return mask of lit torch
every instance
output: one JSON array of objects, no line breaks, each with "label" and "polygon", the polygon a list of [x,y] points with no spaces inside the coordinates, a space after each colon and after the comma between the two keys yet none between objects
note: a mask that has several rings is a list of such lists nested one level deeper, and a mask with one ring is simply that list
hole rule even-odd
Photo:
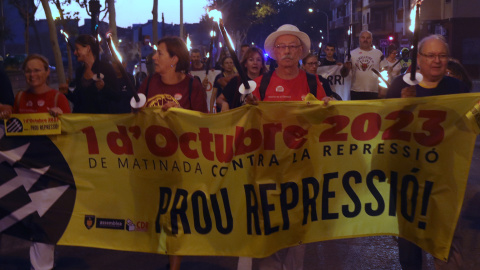
[{"label": "lit torch", "polygon": [[207,61],[205,69],[206,73],[207,76],[210,69],[212,60],[213,51],[213,47],[215,35],[215,31],[213,29],[210,33],[211,39],[210,38],[209,50],[207,54]]},{"label": "lit torch", "polygon": [[208,14],[214,21],[218,23],[219,28],[222,34],[225,44],[229,51],[234,63],[237,70],[242,81],[242,85],[240,86],[239,91],[242,94],[250,94],[256,87],[256,83],[253,81],[248,81],[248,78],[241,66],[233,46],[233,43],[224,26],[221,12],[216,10],[211,10]]},{"label": "lit torch", "polygon": [[192,47],[192,45],[191,47],[192,43],[189,37],[189,34],[187,35],[186,44],[188,51],[191,51]]},{"label": "lit torch", "polygon": [[412,24],[411,24],[410,28],[411,32],[413,27],[413,46],[412,55],[411,74],[405,74],[403,78],[406,83],[410,85],[417,85],[424,77],[420,74],[416,73],[417,63],[418,44],[419,34],[419,12],[422,0],[417,0],[415,7],[412,11],[410,16]]},{"label": "lit torch", "polygon": [[62,30],[64,29],[60,29],[60,32],[64,37],[67,44],[70,48],[71,50],[75,50],[75,48],[72,44],[69,39],[69,35],[64,31]]},{"label": "lit torch", "polygon": [[381,72],[381,73],[374,68],[372,68],[373,73],[378,76],[379,84],[380,86],[385,88],[389,88],[390,84],[388,82],[386,78],[388,77],[388,72],[385,70]]},{"label": "lit torch", "polygon": [[111,33],[107,33],[107,43],[114,60],[116,63],[122,75],[125,79],[127,84],[127,89],[133,94],[133,98],[130,102],[131,107],[135,109],[142,108],[145,103],[146,99],[145,95],[141,94],[140,95],[136,92],[135,88],[128,75],[122,63],[122,58],[120,54],[116,48],[113,42],[112,43]]}]

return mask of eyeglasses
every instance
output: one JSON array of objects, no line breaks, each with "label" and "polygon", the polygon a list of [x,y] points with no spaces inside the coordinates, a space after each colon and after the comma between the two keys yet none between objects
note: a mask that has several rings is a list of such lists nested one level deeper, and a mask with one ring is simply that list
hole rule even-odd
[{"label": "eyeglasses", "polygon": [[280,45],[275,45],[274,47],[280,50],[285,50],[287,48],[290,50],[296,50],[302,46],[303,45],[292,45],[278,44]]},{"label": "eyeglasses", "polygon": [[439,60],[442,61],[447,61],[448,59],[448,55],[446,54],[428,54],[418,53],[421,55],[425,57],[430,61],[432,61],[436,59],[438,57]]}]

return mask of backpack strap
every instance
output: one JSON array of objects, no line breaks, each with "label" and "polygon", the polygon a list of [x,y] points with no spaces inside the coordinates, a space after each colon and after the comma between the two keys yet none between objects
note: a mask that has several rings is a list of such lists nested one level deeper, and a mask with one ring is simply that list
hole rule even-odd
[{"label": "backpack strap", "polygon": [[20,107],[21,96],[22,96],[24,92],[25,91],[19,91],[16,97],[15,102],[16,105],[19,109]]},{"label": "backpack strap", "polygon": [[59,107],[57,106],[58,100],[58,98],[60,93],[58,90],[55,95],[54,102],[54,107]]},{"label": "backpack strap", "polygon": [[260,97],[262,101],[264,100],[266,91],[268,86],[270,82],[271,77],[273,74],[274,70],[272,70],[264,74],[262,78],[260,83],[259,90]]}]

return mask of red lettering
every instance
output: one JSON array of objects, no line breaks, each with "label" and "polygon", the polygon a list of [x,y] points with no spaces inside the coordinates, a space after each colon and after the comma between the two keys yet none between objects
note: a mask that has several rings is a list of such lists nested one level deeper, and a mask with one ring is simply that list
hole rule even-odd
[{"label": "red lettering", "polygon": [[214,153],[211,149],[211,144],[213,141],[213,136],[210,132],[208,128],[200,128],[199,137],[199,139],[201,142],[202,153],[207,160],[213,161],[214,159]]},{"label": "red lettering", "polygon": [[303,138],[304,136],[308,134],[308,130],[306,130],[300,127],[300,126],[293,125],[285,128],[283,135],[284,142],[287,147],[291,149],[298,149],[302,147],[305,143],[307,139]]},{"label": "red lettering", "polygon": [[360,141],[365,141],[370,140],[374,138],[378,135],[380,128],[381,122],[381,118],[379,114],[373,113],[365,113],[358,116],[353,120],[351,129],[353,138]]},{"label": "red lettering", "polygon": [[[145,137],[147,146],[152,154],[162,157],[167,157],[173,155],[176,151],[178,147],[178,141],[176,136],[173,131],[165,127],[159,126],[154,125],[147,128],[145,132]],[[164,147],[157,144],[157,136],[160,135],[164,138],[158,138],[158,141],[163,142]]]},{"label": "red lettering", "polygon": [[98,141],[96,135],[95,130],[93,127],[89,126],[89,127],[84,128],[81,130],[86,136],[88,148],[88,153],[91,154],[99,154],[99,150]]},{"label": "red lettering", "polygon": [[264,149],[267,150],[275,150],[275,134],[282,131],[282,124],[280,123],[271,123],[269,124],[264,124],[263,126],[264,140]]},{"label": "red lettering", "polygon": [[193,159],[195,159],[199,157],[198,151],[194,149],[190,148],[190,141],[197,141],[197,136],[196,134],[191,132],[187,132],[187,133],[182,134],[179,139],[180,147],[183,154],[187,157]]},{"label": "red lettering", "polygon": [[[236,128],[235,143],[235,155],[240,155],[252,152],[256,150],[261,146],[261,142],[262,141],[257,138],[262,138],[262,135],[259,129],[250,129],[245,132],[244,128],[242,127],[237,126]],[[249,145],[247,146],[245,142],[246,139],[250,140],[249,141]]]},{"label": "red lettering", "polygon": [[233,157],[233,139],[234,139],[232,135],[225,135],[226,141],[226,143],[224,143],[224,135],[220,134],[215,134],[215,150],[216,156],[219,162],[223,162],[226,163],[231,161]]},{"label": "red lettering", "polygon": [[[127,128],[124,126],[117,126],[119,132],[109,132],[107,135],[107,143],[109,147],[112,152],[118,155],[126,154],[129,155],[133,155],[133,148],[132,143],[127,133]],[[120,147],[119,142],[121,142],[121,146]]]}]

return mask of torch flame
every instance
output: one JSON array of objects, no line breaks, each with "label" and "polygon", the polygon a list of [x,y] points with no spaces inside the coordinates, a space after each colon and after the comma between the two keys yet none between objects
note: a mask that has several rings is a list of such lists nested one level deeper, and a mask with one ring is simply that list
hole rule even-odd
[{"label": "torch flame", "polygon": [[416,12],[417,6],[415,5],[410,14],[411,26],[410,24],[409,30],[413,33],[415,29],[415,24]]},{"label": "torch flame", "polygon": [[[388,76],[388,72],[389,71],[385,70],[381,72],[380,71],[380,76],[378,77],[379,85],[384,88],[388,88],[388,85],[384,82],[387,81]],[[382,79],[383,77],[383,81]]]},{"label": "torch flame", "polygon": [[192,43],[189,37],[189,35],[187,35],[186,44],[188,50],[190,51],[192,48],[191,43]]},{"label": "torch flame", "polygon": [[64,31],[62,30],[64,29],[60,29],[61,34],[65,36],[66,40],[67,39],[69,38],[68,34]]},{"label": "torch flame", "polygon": [[222,13],[220,11],[213,9],[208,12],[208,16],[214,20],[215,22],[219,23],[222,18]]},{"label": "torch flame", "polygon": [[111,45],[115,54],[117,57],[120,63],[124,62],[123,61],[122,58],[120,54],[116,48],[114,43],[112,42],[111,38],[112,34],[111,33],[107,33],[107,38],[109,38],[111,43]]}]

